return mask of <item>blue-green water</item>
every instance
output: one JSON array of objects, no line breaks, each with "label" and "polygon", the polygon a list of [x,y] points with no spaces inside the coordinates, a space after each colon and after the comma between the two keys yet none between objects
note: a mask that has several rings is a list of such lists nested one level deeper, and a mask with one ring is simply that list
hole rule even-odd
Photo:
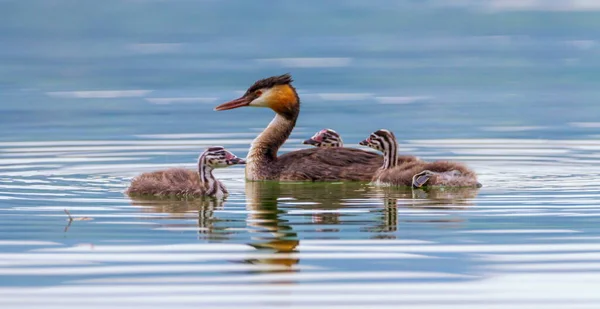
[{"label": "blue-green water", "polygon": [[[452,5],[441,1],[185,1],[136,0],[124,1],[0,1],[0,284],[1,308],[191,308],[210,307],[303,308],[314,306],[333,308],[373,307],[390,308],[597,308],[600,298],[593,287],[600,285],[600,182],[600,92],[597,88],[600,47],[600,5],[583,1],[461,1]],[[239,96],[255,79],[291,72],[303,103],[298,125],[281,152],[303,148],[300,142],[324,127],[336,129],[350,148],[378,128],[394,130],[404,151],[428,160],[449,159],[466,162],[480,174],[481,190],[430,192],[391,189],[351,183],[311,184],[244,183],[241,166],[216,172],[232,194],[225,202],[132,200],[122,194],[132,176],[177,165],[192,168],[197,155],[207,146],[221,145],[244,157],[252,140],[273,117],[271,110],[250,108],[214,113],[214,106]],[[65,208],[76,218],[69,225]]]}]

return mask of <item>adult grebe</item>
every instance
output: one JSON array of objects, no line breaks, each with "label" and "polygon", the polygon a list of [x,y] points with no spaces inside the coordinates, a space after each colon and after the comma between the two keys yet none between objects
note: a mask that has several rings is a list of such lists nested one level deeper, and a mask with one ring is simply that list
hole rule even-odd
[{"label": "adult grebe", "polygon": [[314,134],[310,139],[305,140],[302,144],[309,145],[326,148],[333,147],[343,147],[343,141],[340,135],[335,131],[331,129],[324,129]]},{"label": "adult grebe", "polygon": [[383,158],[375,153],[358,149],[340,147],[336,148],[313,148],[294,151],[277,157],[277,152],[290,135],[296,123],[300,109],[300,100],[295,89],[291,84],[293,79],[288,73],[280,76],[275,76],[257,81],[239,98],[215,107],[217,111],[227,110],[246,106],[257,107],[266,107],[272,109],[276,114],[274,118],[264,131],[253,141],[247,157],[246,176],[248,180],[314,181],[333,181],[346,180],[367,181],[371,180],[375,172],[382,164]]},{"label": "adult grebe", "polygon": [[481,185],[477,180],[476,173],[461,163],[448,161],[425,162],[419,160],[400,163],[396,158],[398,145],[394,134],[388,130],[383,129],[374,132],[366,139],[359,143],[384,153],[384,162],[382,166],[376,173],[372,180],[373,183],[387,185],[420,187],[426,184],[433,186],[472,187],[481,187]]},{"label": "adult grebe", "polygon": [[245,160],[238,157],[221,147],[210,147],[198,157],[198,169],[196,172],[182,168],[174,168],[162,171],[144,173],[134,178],[131,183],[130,187],[126,190],[126,194],[135,196],[142,195],[147,195],[161,197],[173,196],[178,197],[191,197],[208,196],[220,198],[226,196],[228,192],[222,183],[215,178],[212,172],[214,168],[222,168],[238,164],[245,164]]}]

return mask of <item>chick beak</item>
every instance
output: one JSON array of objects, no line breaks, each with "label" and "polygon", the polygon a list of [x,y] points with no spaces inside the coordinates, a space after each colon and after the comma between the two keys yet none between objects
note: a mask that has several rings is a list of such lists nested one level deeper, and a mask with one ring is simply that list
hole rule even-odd
[{"label": "chick beak", "polygon": [[311,145],[316,146],[318,144],[315,140],[311,139],[306,139],[308,140],[305,140],[301,143],[307,145]]},{"label": "chick beak", "polygon": [[233,164],[246,164],[246,161],[244,159],[237,157],[233,158],[229,161]]},{"label": "chick beak", "polygon": [[364,140],[360,142],[359,141],[359,145],[366,146],[368,146],[369,142],[368,144],[368,139],[366,139]]},{"label": "chick beak", "polygon": [[247,106],[251,103],[250,99],[244,96],[243,96],[239,98],[222,104],[214,108],[215,111],[220,111],[233,109],[241,107]]}]

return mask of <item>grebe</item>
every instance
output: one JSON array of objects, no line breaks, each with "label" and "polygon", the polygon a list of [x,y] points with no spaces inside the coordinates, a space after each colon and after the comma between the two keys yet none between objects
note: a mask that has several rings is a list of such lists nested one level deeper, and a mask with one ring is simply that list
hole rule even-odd
[{"label": "grebe", "polygon": [[343,147],[343,141],[340,135],[335,131],[331,129],[324,129],[314,134],[310,139],[305,140],[302,144],[311,145],[318,147],[328,148],[329,147]]},{"label": "grebe", "polygon": [[[331,129],[324,129],[316,133],[312,138],[304,141],[303,140],[303,144],[312,145],[325,148],[330,147],[343,147],[343,142],[339,134],[335,131]],[[397,164],[401,164],[406,162],[419,161],[421,160],[414,156],[410,155],[397,155]]]},{"label": "grebe", "polygon": [[194,197],[207,196],[221,198],[229,194],[222,183],[214,177],[212,171],[216,168],[223,168],[234,165],[241,164],[245,164],[245,160],[241,159],[225,149],[220,147],[210,147],[198,157],[198,171],[193,171],[182,168],[172,168],[168,170],[144,173],[134,178],[125,193],[132,196],[147,195],[161,197],[173,196],[176,197]]},{"label": "grebe", "polygon": [[257,81],[239,98],[218,106],[214,109],[218,111],[228,110],[245,106],[271,108],[276,114],[274,118],[264,131],[253,141],[247,157],[247,163],[245,172],[247,180],[313,181],[337,181],[341,180],[360,181],[369,181],[383,162],[383,158],[375,153],[358,149],[341,147],[333,148],[314,148],[298,150],[277,157],[277,152],[290,135],[296,123],[300,109],[300,100],[295,89],[291,84],[293,80],[290,74],[279,75]]},{"label": "grebe", "polygon": [[374,132],[366,139],[359,143],[384,153],[384,164],[376,173],[372,180],[374,183],[379,184],[401,186],[412,186],[416,188],[422,187],[426,184],[433,186],[472,187],[481,187],[481,185],[477,180],[476,173],[461,163],[446,161],[426,162],[418,160],[400,163],[392,158],[396,157],[398,145],[395,137],[393,133],[387,130],[382,129]]}]

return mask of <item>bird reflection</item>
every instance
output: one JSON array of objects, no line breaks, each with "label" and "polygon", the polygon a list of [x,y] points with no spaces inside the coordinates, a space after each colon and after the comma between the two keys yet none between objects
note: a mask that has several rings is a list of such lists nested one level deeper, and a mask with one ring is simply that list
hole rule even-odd
[{"label": "bird reflection", "polygon": [[[190,213],[197,213],[197,227],[194,223],[194,227],[197,231],[198,235],[198,239],[213,241],[221,241],[230,239],[233,233],[228,230],[228,226],[224,226],[217,224],[223,221],[218,218],[214,215],[215,210],[222,209],[226,200],[207,197],[186,200],[184,199],[174,199],[140,198],[132,198],[132,205],[137,206],[142,206],[144,211],[148,211],[156,213],[168,213],[170,219],[177,219],[188,218]],[[161,224],[160,227],[174,229],[191,227],[190,224],[179,223],[181,224],[168,223],[166,224]]]},{"label": "bird reflection", "polygon": [[299,264],[299,259],[292,254],[296,249],[299,244],[298,234],[294,231],[292,226],[289,221],[284,218],[286,212],[279,207],[279,200],[287,194],[281,191],[281,187],[278,183],[264,182],[246,182],[245,188],[246,200],[246,207],[248,211],[247,222],[248,231],[251,236],[251,241],[247,244],[261,251],[271,252],[274,253],[271,258],[253,259],[246,259],[240,262],[252,264],[266,264],[271,265],[284,266],[283,271],[294,271],[293,266]]},{"label": "bird reflection", "polygon": [[467,208],[473,205],[473,199],[477,196],[479,188],[445,188],[435,187],[420,189],[392,187],[378,187],[369,189],[368,197],[382,200],[383,207],[372,211],[378,215],[378,220],[374,220],[372,224],[362,230],[366,232],[375,233],[371,238],[395,239],[397,235],[396,233],[399,229],[400,224],[405,223],[432,223],[453,224],[464,221],[462,219],[452,218],[420,219],[421,220],[409,219],[404,219],[400,220],[398,214],[398,206],[410,209],[453,210],[457,210]]},{"label": "bird reflection", "polygon": [[[398,214],[398,207],[406,209],[460,210],[472,206],[472,200],[478,195],[478,189],[470,188],[439,188],[421,189],[386,187],[375,187],[368,184],[355,182],[323,183],[245,182],[246,218],[241,220],[224,220],[215,215],[215,210],[227,208],[226,201],[210,199],[184,200],[134,200],[132,205],[141,205],[154,212],[168,213],[176,218],[180,218],[191,212],[198,212],[198,234],[200,239],[219,242],[231,240],[235,232],[240,237],[239,230],[232,227],[244,220],[246,229],[249,240],[247,244],[262,253],[258,259],[255,253],[250,253],[248,258],[232,261],[236,263],[271,265],[278,271],[296,271],[295,267],[300,261],[296,254],[302,238],[342,238],[341,231],[358,226],[360,232],[369,233],[370,238],[392,238],[401,237],[403,223],[434,223],[447,225],[460,223],[462,219],[435,216],[435,219],[402,219]],[[163,226],[176,228],[183,225],[169,224]],[[359,210],[353,212],[347,210]]]}]

